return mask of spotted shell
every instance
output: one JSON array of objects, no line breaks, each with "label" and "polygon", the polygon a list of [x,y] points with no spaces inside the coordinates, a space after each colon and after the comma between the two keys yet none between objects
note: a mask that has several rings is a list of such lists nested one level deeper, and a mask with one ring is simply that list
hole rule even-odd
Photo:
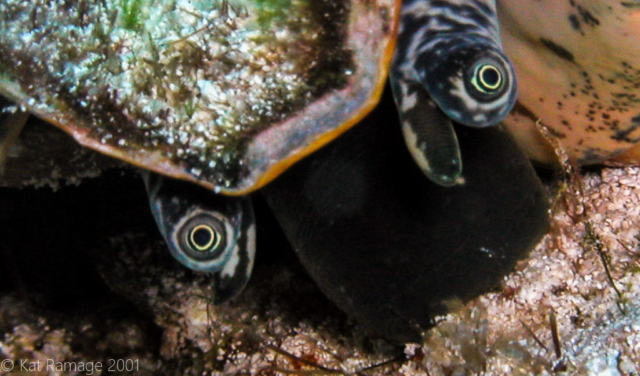
[{"label": "spotted shell", "polygon": [[399,0],[337,0],[317,1],[261,0],[233,0],[218,2],[177,0],[150,3],[146,0],[23,1],[3,0],[0,18],[0,92],[27,110],[63,129],[83,145],[150,170],[196,183],[224,194],[243,194],[261,187],[293,163],[336,137],[354,124],[375,106],[380,96],[392,55],[399,11]]},{"label": "spotted shell", "polygon": [[639,163],[640,149],[637,145],[640,140],[640,52],[637,45],[640,38],[640,8],[636,2],[604,1],[587,1],[583,0],[531,2],[498,0],[498,5],[503,47],[515,67],[520,89],[514,110],[504,123],[531,157],[546,164],[555,161],[553,150],[534,124],[539,120],[577,162],[584,164],[621,161]]}]

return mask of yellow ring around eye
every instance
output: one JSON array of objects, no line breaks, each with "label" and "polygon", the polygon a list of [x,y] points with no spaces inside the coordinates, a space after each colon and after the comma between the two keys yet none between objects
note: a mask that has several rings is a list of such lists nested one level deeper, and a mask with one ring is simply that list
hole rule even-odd
[{"label": "yellow ring around eye", "polygon": [[[474,79],[474,86],[479,90],[486,93],[488,91],[495,91],[499,89],[502,84],[502,76],[499,70],[495,66],[488,64],[484,64],[477,69]],[[495,83],[491,83],[486,81],[485,76],[488,73],[495,73],[496,77]],[[477,79],[479,79],[479,84],[478,86]]]},{"label": "yellow ring around eye", "polygon": [[[212,227],[207,225],[202,224],[195,227],[189,232],[188,237],[188,243],[195,251],[202,252],[210,252],[216,249],[219,245],[221,240],[219,235],[217,233]],[[198,231],[205,231],[209,234],[209,239],[207,243],[203,245],[201,245],[196,241],[195,236]]]}]

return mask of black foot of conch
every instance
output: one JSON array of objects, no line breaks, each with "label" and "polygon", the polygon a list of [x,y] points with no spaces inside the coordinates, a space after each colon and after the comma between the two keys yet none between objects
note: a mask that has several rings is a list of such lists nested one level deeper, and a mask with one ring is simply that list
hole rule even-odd
[{"label": "black foot of conch", "polygon": [[500,128],[475,129],[464,127],[456,128],[465,167],[462,184],[451,187],[443,187],[430,182],[415,164],[406,149],[401,135],[390,111],[377,110],[363,122],[336,141],[293,168],[263,190],[278,219],[303,264],[324,293],[342,309],[383,337],[395,342],[420,341],[422,331],[432,325],[434,316],[446,312],[447,301],[454,299],[468,300],[495,287],[501,279],[542,237],[548,226],[547,212],[548,206],[543,187],[530,164],[509,135]]}]

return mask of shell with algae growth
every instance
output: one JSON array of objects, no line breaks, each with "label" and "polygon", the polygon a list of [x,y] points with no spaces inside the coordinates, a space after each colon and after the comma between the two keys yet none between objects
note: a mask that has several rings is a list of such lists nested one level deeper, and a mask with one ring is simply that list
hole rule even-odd
[{"label": "shell with algae growth", "polygon": [[55,124],[74,136],[83,145],[163,174],[192,181],[226,194],[241,194],[259,188],[293,163],[334,138],[360,119],[378,101],[393,47],[398,4],[392,0],[366,1],[340,1],[240,0],[215,2],[194,0],[126,0],[34,1],[2,0],[0,20],[0,92],[29,111]]}]

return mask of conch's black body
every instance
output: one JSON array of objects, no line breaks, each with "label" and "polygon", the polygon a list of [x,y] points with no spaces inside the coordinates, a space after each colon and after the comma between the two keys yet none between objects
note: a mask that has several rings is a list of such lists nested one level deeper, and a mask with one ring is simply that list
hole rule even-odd
[{"label": "conch's black body", "polygon": [[530,250],[547,230],[547,202],[543,187],[530,164],[509,135],[499,128],[482,129],[456,128],[462,152],[464,184],[447,188],[431,183],[415,165],[406,149],[393,109],[379,109],[345,135],[291,169],[263,191],[303,264],[324,293],[346,312],[382,336],[395,342],[419,341],[421,331],[433,324],[433,317],[446,311],[445,302],[453,298],[470,299],[496,286],[504,275]]}]

